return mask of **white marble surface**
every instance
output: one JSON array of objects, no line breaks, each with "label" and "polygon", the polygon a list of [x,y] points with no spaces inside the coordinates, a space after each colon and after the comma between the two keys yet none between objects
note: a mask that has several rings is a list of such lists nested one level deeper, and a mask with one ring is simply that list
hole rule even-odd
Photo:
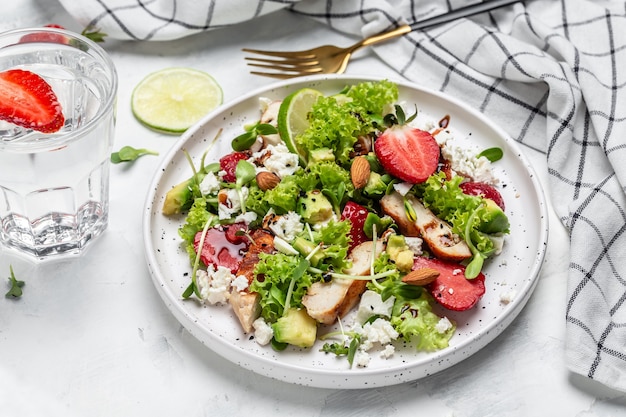
[{"label": "white marble surface", "polygon": [[[462,363],[428,378],[394,386],[364,390],[341,390],[308,388],[275,381],[250,372],[222,359],[193,338],[171,315],[154,289],[144,259],[141,224],[147,186],[166,151],[177,144],[177,137],[158,134],[137,124],[128,106],[132,89],[147,73],[169,66],[190,66],[210,72],[223,87],[226,101],[272,81],[248,74],[240,50],[242,46],[270,48],[299,47],[334,42],[347,43],[351,40],[314,22],[282,12],[250,23],[168,43],[127,43],[108,40],[104,45],[116,64],[120,78],[115,149],[127,144],[161,151],[160,157],[144,157],[132,165],[112,167],[110,224],[108,230],[81,258],[38,265],[4,250],[0,251],[0,291],[12,265],[19,278],[27,282],[20,300],[0,299],[0,416],[239,416],[243,415],[358,416],[617,416],[626,414],[626,396],[566,371],[563,354],[565,295],[568,261],[567,234],[552,213],[547,258],[537,288],[523,312],[495,341]],[[11,3],[0,18],[0,30],[56,22],[75,30],[81,30],[56,2],[48,0],[18,0]],[[398,76],[366,51],[350,64],[347,73],[357,75]],[[527,155],[545,183],[543,156],[528,150]]]}]

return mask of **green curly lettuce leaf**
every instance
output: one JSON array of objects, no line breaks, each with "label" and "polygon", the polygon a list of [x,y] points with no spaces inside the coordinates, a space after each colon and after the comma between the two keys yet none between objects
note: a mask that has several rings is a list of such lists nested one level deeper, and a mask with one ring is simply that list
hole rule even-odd
[{"label": "green curly lettuce leaf", "polygon": [[294,275],[299,275],[290,294],[289,305],[293,308],[302,308],[302,298],[313,281],[312,275],[307,271],[298,270],[303,258],[299,256],[287,255],[280,253],[271,254],[259,253],[260,260],[255,268],[255,278],[250,286],[250,291],[260,294],[261,315],[267,322],[274,323],[283,315],[291,282]]},{"label": "green curly lettuce leaf", "polygon": [[383,117],[383,111],[386,106],[395,102],[398,97],[398,87],[393,83],[385,80],[378,82],[366,82],[350,87],[345,94],[346,100],[338,100],[334,97],[320,97],[313,106],[309,115],[309,128],[295,139],[299,147],[308,151],[325,148],[333,150],[338,165],[346,166],[350,160],[350,153],[358,137],[362,135],[367,135],[376,130],[376,125]]},{"label": "green curly lettuce leaf", "polygon": [[441,318],[432,311],[433,298],[424,290],[419,298],[407,300],[408,299],[397,298],[392,309],[392,317],[390,322],[406,341],[414,343],[417,349],[421,351],[432,351],[442,349],[448,346],[449,340],[453,336],[455,329],[454,324],[442,332],[438,331],[436,327]]}]

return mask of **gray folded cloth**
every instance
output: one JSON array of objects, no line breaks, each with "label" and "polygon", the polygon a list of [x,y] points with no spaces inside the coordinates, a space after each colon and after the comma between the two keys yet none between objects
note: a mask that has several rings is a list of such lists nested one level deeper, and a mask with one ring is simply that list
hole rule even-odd
[{"label": "gray folded cloth", "polygon": [[[381,59],[400,74],[416,83],[451,94],[478,109],[498,124],[518,143],[546,154],[549,180],[547,190],[557,214],[571,237],[566,318],[566,357],[570,370],[626,392],[626,262],[622,259],[626,253],[626,32],[626,3],[622,1],[596,0],[529,0],[469,19],[463,19],[425,31],[414,32],[394,41],[372,48]],[[168,40],[237,23],[283,8],[321,21],[341,31],[362,37],[405,23],[430,17],[472,3],[465,0],[435,0],[424,2],[405,0],[305,0],[280,3],[244,0],[216,0],[212,2],[185,2],[166,0],[139,2],[132,0],[60,0],[64,7],[82,24],[97,26],[114,38],[142,40]]]}]

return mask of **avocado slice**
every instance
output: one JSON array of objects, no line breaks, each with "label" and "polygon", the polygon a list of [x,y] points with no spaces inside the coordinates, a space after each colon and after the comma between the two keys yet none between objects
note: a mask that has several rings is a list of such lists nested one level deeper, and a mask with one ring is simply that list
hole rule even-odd
[{"label": "avocado slice", "polygon": [[277,342],[286,343],[305,348],[311,347],[315,343],[317,330],[317,324],[315,320],[308,315],[305,309],[290,308],[283,316],[276,321],[272,326],[274,334],[274,338]]},{"label": "avocado slice", "polygon": [[317,190],[313,190],[308,192],[303,196],[298,199],[297,206],[298,213],[308,224],[315,224],[329,220],[333,214],[333,206],[327,197],[323,195],[321,191]]},{"label": "avocado slice", "polygon": [[192,201],[191,179],[189,179],[176,185],[166,193],[165,199],[162,208],[162,213],[165,215],[172,215],[181,213],[182,211],[190,206]]},{"label": "avocado slice", "polygon": [[492,200],[485,198],[485,211],[481,218],[482,222],[478,228],[479,231],[489,234],[498,233],[508,233],[510,225],[508,218],[501,208]]}]

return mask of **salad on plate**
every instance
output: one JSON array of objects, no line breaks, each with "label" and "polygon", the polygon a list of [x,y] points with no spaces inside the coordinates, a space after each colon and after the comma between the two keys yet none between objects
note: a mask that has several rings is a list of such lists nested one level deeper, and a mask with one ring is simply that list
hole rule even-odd
[{"label": "salad on plate", "polygon": [[328,95],[311,88],[302,88],[277,101],[259,97],[259,120],[241,127],[241,134],[231,139],[232,152],[222,155],[218,162],[206,163],[206,152],[197,167],[190,161],[190,177],[168,191],[161,210],[165,216],[184,216],[178,232],[189,256],[190,282],[181,297],[194,299],[213,308],[232,308],[244,333],[253,334],[256,341],[279,351],[290,345],[305,349],[317,349],[346,358],[350,366],[366,367],[373,349],[390,358],[399,343],[424,352],[446,348],[457,326],[445,313],[471,310],[479,302],[489,281],[483,272],[484,263],[501,252],[509,226],[498,178],[492,173],[491,165],[502,157],[501,148],[471,149],[458,144],[449,126],[453,122],[448,115],[432,116],[419,111],[419,103],[398,102],[398,86],[389,80],[360,82]]}]

